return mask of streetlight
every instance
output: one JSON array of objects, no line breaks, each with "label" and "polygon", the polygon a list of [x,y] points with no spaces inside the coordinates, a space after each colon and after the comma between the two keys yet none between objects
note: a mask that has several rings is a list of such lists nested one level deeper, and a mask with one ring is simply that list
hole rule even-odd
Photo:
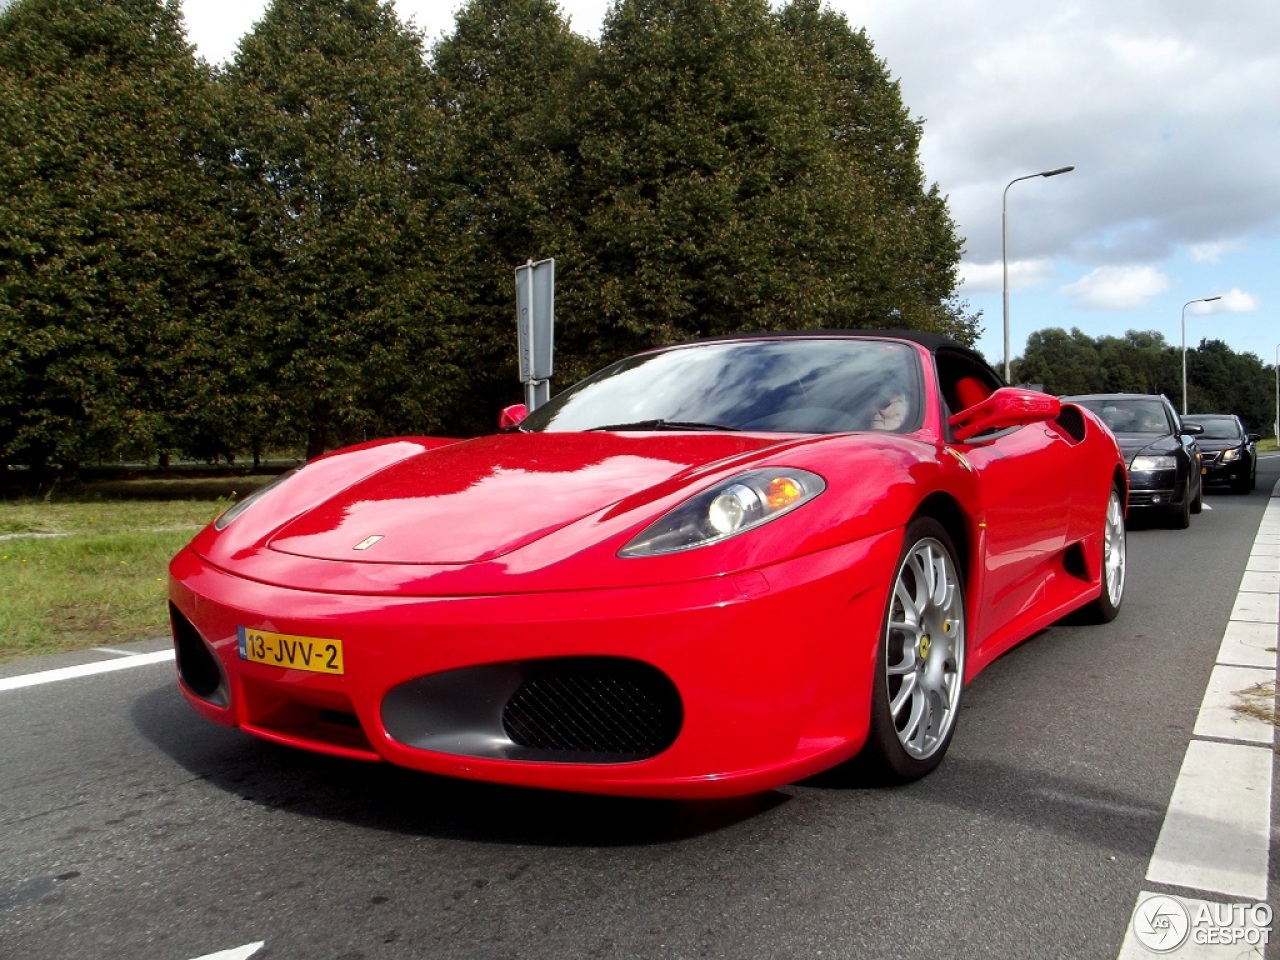
[{"label": "streetlight", "polygon": [[1212,297],[1195,299],[1183,304],[1181,316],[1182,356],[1182,413],[1185,417],[1188,411],[1187,400],[1187,373],[1186,352],[1185,319],[1186,308],[1192,304],[1213,302],[1221,299],[1220,294]]},{"label": "streetlight", "polygon": [[1035,178],[1047,178],[1071,172],[1076,168],[1072,165],[1018,177],[1010,181],[1004,189],[1002,203],[1002,245],[1003,291],[1004,361],[1004,377],[1007,383],[1011,380],[1010,354],[1011,356],[1010,335],[1008,260],[1007,247],[1007,198],[1009,189],[1014,183]]}]

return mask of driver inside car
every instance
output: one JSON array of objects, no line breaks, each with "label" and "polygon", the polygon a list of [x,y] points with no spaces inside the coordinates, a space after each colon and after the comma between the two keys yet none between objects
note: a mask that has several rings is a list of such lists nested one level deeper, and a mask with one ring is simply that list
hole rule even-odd
[{"label": "driver inside car", "polygon": [[905,390],[899,386],[890,386],[881,390],[872,401],[868,429],[886,431],[892,431],[901,428],[907,417],[909,410],[909,405]]}]

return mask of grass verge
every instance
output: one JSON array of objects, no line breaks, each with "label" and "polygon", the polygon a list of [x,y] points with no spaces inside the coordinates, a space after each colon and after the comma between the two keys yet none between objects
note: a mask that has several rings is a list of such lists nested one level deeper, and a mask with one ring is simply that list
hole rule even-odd
[{"label": "grass verge", "polygon": [[0,662],[23,657],[129,642],[164,635],[168,632],[165,579],[169,559],[231,501],[219,500],[53,502],[35,501],[0,502],[0,648]]}]

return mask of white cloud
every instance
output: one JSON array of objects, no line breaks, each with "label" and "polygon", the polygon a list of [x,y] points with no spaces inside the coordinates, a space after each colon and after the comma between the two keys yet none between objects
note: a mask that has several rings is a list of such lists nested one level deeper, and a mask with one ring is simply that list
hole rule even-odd
[{"label": "white cloud", "polygon": [[[1003,292],[1003,262],[978,264],[965,262],[960,265],[959,271],[962,294],[984,291]],[[1053,262],[1047,258],[1017,261],[1009,263],[1009,290],[1028,289],[1046,284],[1052,280],[1054,273]]]},{"label": "white cloud", "polygon": [[1153,298],[1169,289],[1169,278],[1159,269],[1148,266],[1132,267],[1102,267],[1094,270],[1074,283],[1061,287],[1058,292],[1073,299],[1078,307],[1091,310],[1135,310],[1144,307]]},{"label": "white cloud", "polygon": [[1169,73],[1179,68],[1194,57],[1194,52],[1175,37],[1160,37],[1111,36],[1106,42],[1121,64],[1136,72],[1155,73]]},{"label": "white cloud", "polygon": [[1189,255],[1194,262],[1212,264],[1220,263],[1225,254],[1241,249],[1242,243],[1231,241],[1212,241],[1207,243],[1192,244],[1189,248]]},{"label": "white cloud", "polygon": [[1238,313],[1258,311],[1261,307],[1260,299],[1254,295],[1236,288],[1221,295],[1223,300],[1212,305],[1217,307],[1223,312]]}]

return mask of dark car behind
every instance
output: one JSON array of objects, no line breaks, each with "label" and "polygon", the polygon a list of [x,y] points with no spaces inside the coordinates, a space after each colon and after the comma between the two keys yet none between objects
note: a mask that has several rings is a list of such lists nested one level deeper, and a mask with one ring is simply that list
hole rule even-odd
[{"label": "dark car behind", "polygon": [[1239,417],[1229,414],[1198,414],[1185,416],[1184,421],[1201,425],[1205,431],[1196,439],[1202,453],[1202,476],[1205,485],[1226,486],[1238,493],[1246,493],[1255,488],[1257,460],[1256,444],[1260,436],[1247,431]]},{"label": "dark car behind", "polygon": [[1078,404],[1098,415],[1115,436],[1128,465],[1130,482],[1129,506],[1131,510],[1162,515],[1175,527],[1186,528],[1190,522],[1190,515],[1202,511],[1201,455],[1196,438],[1204,431],[1201,425],[1183,421],[1166,397],[1159,395],[1127,394],[1095,394],[1062,397],[1062,401]]}]

